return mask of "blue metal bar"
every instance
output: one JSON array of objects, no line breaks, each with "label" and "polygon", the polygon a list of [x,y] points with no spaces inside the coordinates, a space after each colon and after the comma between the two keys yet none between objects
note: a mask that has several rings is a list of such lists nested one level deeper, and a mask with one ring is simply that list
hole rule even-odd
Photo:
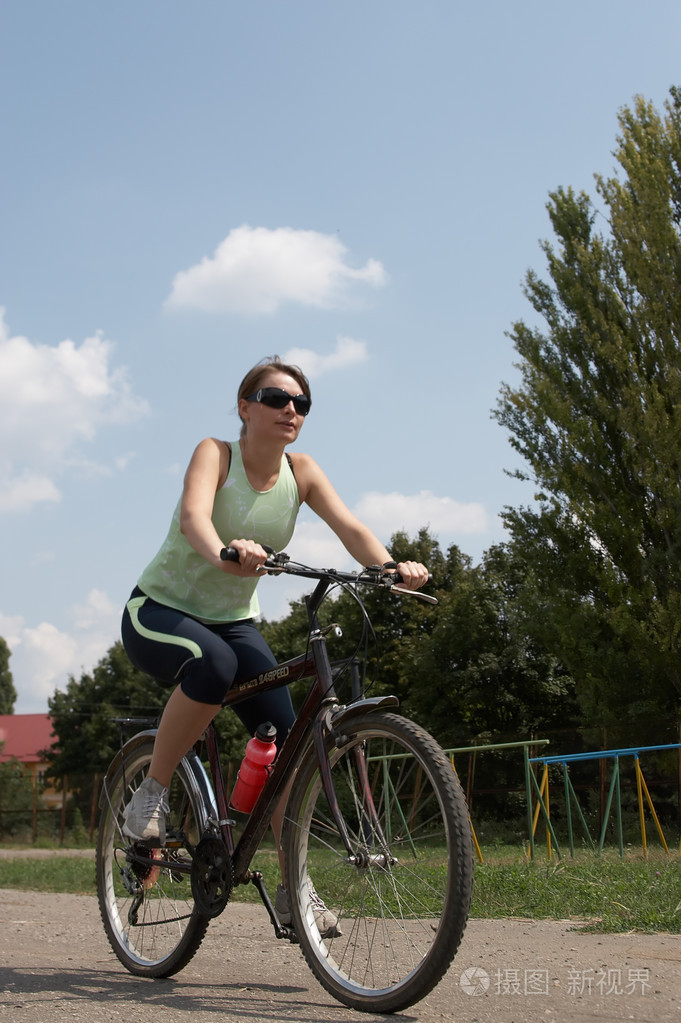
[{"label": "blue metal bar", "polygon": [[592,752],[529,758],[529,763],[556,764],[563,764],[575,762],[613,757],[630,756],[638,757],[640,753],[646,752],[677,749],[681,748],[681,743],[654,746],[638,747],[620,749],[604,750]]}]

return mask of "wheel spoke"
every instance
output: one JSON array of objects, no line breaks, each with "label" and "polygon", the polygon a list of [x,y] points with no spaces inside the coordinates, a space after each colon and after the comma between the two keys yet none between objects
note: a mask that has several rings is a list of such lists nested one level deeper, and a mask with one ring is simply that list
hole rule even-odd
[{"label": "wheel spoke", "polygon": [[182,763],[173,777],[169,792],[168,846],[162,850],[154,850],[141,843],[134,843],[122,833],[122,810],[147,773],[153,746],[152,740],[137,736],[126,747],[124,766],[105,779],[97,854],[97,878],[100,909],[108,938],[116,955],[130,972],[148,976],[169,976],[186,964],[199,946],[209,920],[195,908],[190,875],[191,857],[186,845],[188,839],[195,845],[200,836],[198,831],[199,809],[185,768]]},{"label": "wheel spoke", "polygon": [[[285,843],[293,917],[303,952],[320,980],[334,996],[354,1008],[396,1012],[424,996],[443,975],[456,951],[465,926],[472,883],[472,846],[467,810],[456,776],[435,741],[420,729],[396,715],[375,713],[352,723],[353,736],[343,748],[329,752],[335,794],[356,854],[349,860],[325,796],[317,764],[312,759],[301,769],[287,813]],[[308,877],[328,909],[337,917],[339,934],[323,938],[306,894]]]}]

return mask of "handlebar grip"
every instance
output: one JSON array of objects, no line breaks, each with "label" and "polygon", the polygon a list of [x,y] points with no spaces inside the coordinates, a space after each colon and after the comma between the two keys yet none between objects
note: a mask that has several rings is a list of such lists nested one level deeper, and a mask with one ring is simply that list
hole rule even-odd
[{"label": "handlebar grip", "polygon": [[[401,575],[398,571],[395,571],[390,573],[394,580],[395,584],[400,585],[398,584],[404,581]],[[432,583],[433,576],[431,572],[428,575],[428,581],[427,579],[428,584]]]},{"label": "handlebar grip", "polygon": [[235,548],[231,547],[223,547],[220,552],[220,557],[222,561],[226,561],[238,563],[239,561],[239,553]]}]

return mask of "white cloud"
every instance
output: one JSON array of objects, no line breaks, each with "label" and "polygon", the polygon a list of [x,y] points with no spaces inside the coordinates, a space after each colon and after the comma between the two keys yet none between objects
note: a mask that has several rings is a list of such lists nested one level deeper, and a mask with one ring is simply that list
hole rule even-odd
[{"label": "white cloud", "polygon": [[30,564],[33,566],[39,566],[55,561],[55,552],[51,550],[38,550],[30,557]]},{"label": "white cloud", "polygon": [[6,467],[6,473],[2,472],[2,462],[0,462],[0,512],[24,512],[36,504],[48,501],[57,502],[61,500],[61,494],[53,481],[45,476],[40,476],[25,469],[20,475],[12,476],[12,469],[8,462],[4,463]]},{"label": "white cloud", "polygon": [[127,424],[148,412],[147,404],[131,392],[124,368],[111,367],[113,345],[99,334],[85,339],[80,346],[67,339],[54,346],[33,343],[24,336],[10,336],[4,320],[4,309],[0,306],[0,452],[0,511],[24,511],[38,503],[59,501],[58,479],[64,472],[77,466],[89,473],[107,471],[93,465],[80,453],[80,444],[92,441],[102,426]]},{"label": "white cloud", "polygon": [[0,634],[6,641],[11,650],[21,641],[21,636],[24,626],[23,618],[17,615],[13,616],[9,616],[0,612]]},{"label": "white cloud", "polygon": [[[61,631],[51,623],[43,622],[36,627],[24,629],[21,637],[20,656],[23,660],[22,669],[27,669],[26,678],[30,680],[31,696],[38,696],[44,700],[53,692],[55,679],[65,678],[78,654],[78,645],[75,638]],[[22,700],[27,695],[22,684],[20,696]],[[18,693],[21,686],[16,685]],[[17,676],[17,681],[22,682]]]},{"label": "white cloud", "polygon": [[345,336],[339,335],[336,341],[336,349],[328,355],[321,355],[310,349],[298,348],[289,349],[283,357],[283,362],[300,366],[310,379],[316,378],[330,371],[341,369],[368,361],[368,355],[365,342]]},{"label": "white cloud", "polygon": [[165,304],[168,309],[194,308],[209,312],[272,315],[282,304],[293,303],[320,308],[331,308],[344,304],[357,285],[382,286],[388,278],[383,267],[376,259],[369,259],[363,267],[354,268],[347,263],[348,250],[337,237],[310,230],[298,230],[287,227],[272,229],[243,225],[232,230],[216,249],[212,257],[205,257],[197,264],[176,274],[170,294]]},{"label": "white cloud", "polygon": [[308,565],[320,567],[331,567],[342,570],[350,570],[354,564],[353,560],[333,531],[321,519],[315,518],[310,520],[300,522],[296,529],[295,534],[288,551],[295,560]]},{"label": "white cloud", "polygon": [[117,457],[114,461],[116,469],[122,471],[126,469],[128,465],[136,456],[136,452],[127,452]]},{"label": "white cloud", "polygon": [[0,615],[0,633],[5,639],[11,651],[10,669],[18,696],[15,711],[19,713],[46,712],[47,701],[57,688],[65,689],[70,674],[78,678],[85,671],[90,671],[105,654],[119,636],[121,608],[115,606],[102,591],[92,590],[82,604],[76,605],[69,610],[71,626],[67,632],[46,621],[30,626],[21,616]]},{"label": "white cloud", "polygon": [[371,492],[363,496],[354,510],[361,520],[383,538],[401,529],[412,535],[425,525],[436,537],[440,534],[464,534],[485,533],[488,528],[487,515],[483,506],[478,503],[462,503],[447,497],[438,497],[430,491],[422,491],[414,495],[406,495],[395,492],[385,494]]}]

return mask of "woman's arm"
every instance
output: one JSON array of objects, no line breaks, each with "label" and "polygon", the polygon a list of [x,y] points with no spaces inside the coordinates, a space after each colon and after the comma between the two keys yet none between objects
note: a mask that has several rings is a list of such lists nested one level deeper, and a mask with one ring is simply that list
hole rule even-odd
[{"label": "woman's arm", "polygon": [[[347,507],[317,463],[309,456],[297,452],[292,457],[301,500],[308,504],[316,514],[325,521],[336,534],[350,554],[363,566],[385,564],[393,559],[381,541]],[[407,588],[415,589],[427,583],[428,572],[424,565],[414,562],[402,562],[397,566]]]},{"label": "woman's arm", "polygon": [[[230,449],[225,443],[212,438],[206,438],[195,449],[185,475],[180,517],[180,529],[193,548],[212,565],[227,573],[242,576],[258,576],[260,567],[266,558],[266,553],[260,545],[250,540],[237,540],[230,538],[223,542],[216,530],[212,521],[213,507],[216,493],[227,477],[230,459]],[[226,541],[239,551],[239,563],[225,562],[220,559],[220,552]]]}]

